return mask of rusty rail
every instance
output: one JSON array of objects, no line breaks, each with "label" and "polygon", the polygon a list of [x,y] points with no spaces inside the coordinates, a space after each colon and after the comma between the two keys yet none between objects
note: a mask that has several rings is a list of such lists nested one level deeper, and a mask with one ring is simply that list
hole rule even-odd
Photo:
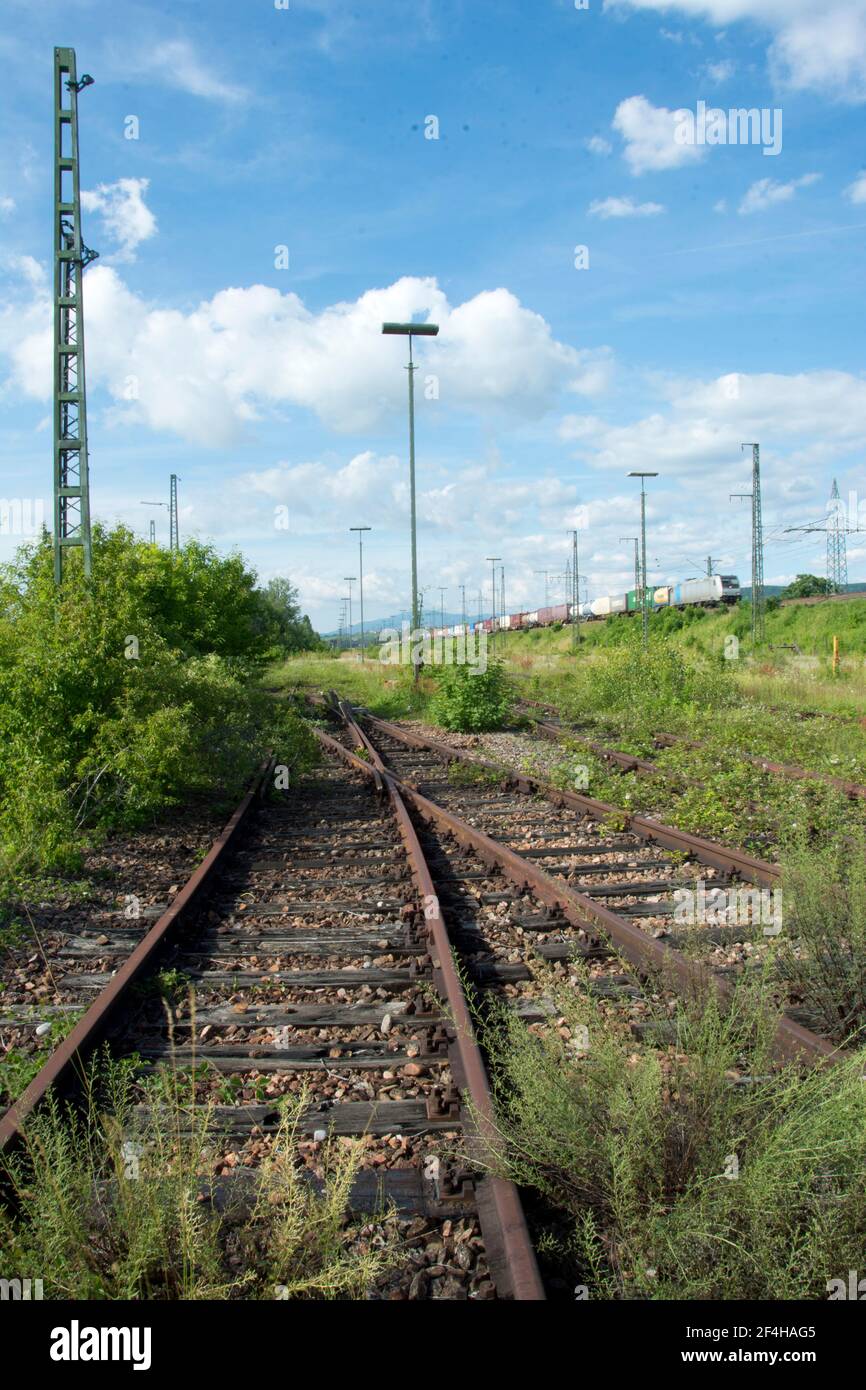
[{"label": "rusty rail", "polygon": [[[598,756],[630,770],[667,776],[673,775],[690,784],[694,784],[692,780],[679,773],[670,774],[653,762],[598,743],[569,726],[556,725],[535,715],[530,715],[541,733],[546,737],[574,739],[592,750]],[[866,799],[866,785],[797,765],[782,763],[761,755],[751,754],[738,750],[737,757],[765,772],[791,780],[806,780],[819,782],[831,786],[853,799]],[[661,732],[652,736],[657,747],[661,748],[679,745],[698,750],[711,751],[706,743],[686,736]],[[523,700],[524,705],[532,705],[550,712],[554,712],[550,706]]]},{"label": "rusty rail", "polygon": [[[644,932],[594,900],[558,882],[532,862],[486,835],[397,777],[379,759],[379,764],[385,783],[395,782],[420,815],[477,852],[486,863],[499,867],[517,886],[529,887],[546,905],[560,909],[571,925],[591,931],[600,926],[638,969],[653,969],[673,975],[681,992],[689,995],[711,986],[724,1001],[730,998],[733,986],[717,973],[691,961],[674,948]],[[775,1042],[777,1054],[782,1060],[839,1061],[844,1051],[786,1016],[779,1021]],[[407,743],[458,752],[446,745],[397,729]],[[390,735],[396,727],[364,715],[368,722],[384,726]],[[373,744],[362,734],[366,749],[374,754]],[[575,797],[575,802],[583,804],[589,799]],[[776,866],[768,865],[762,867],[776,870]]]},{"label": "rusty rail", "polygon": [[74,1070],[83,1071],[85,1059],[102,1039],[111,1020],[129,988],[152,964],[157,954],[178,930],[187,912],[200,893],[224,854],[235,838],[262,790],[272,763],[266,760],[259,768],[248,791],[205,857],[169,906],[101,992],[84,1015],[53,1052],[22,1094],[0,1119],[0,1152],[20,1139],[23,1123],[51,1088],[65,1086]]},{"label": "rusty rail", "polygon": [[556,788],[534,777],[517,773],[491,761],[474,757],[463,750],[437,740],[416,734],[390,722],[376,718],[365,711],[363,719],[374,728],[409,745],[435,752],[446,761],[459,761],[499,773],[508,784],[524,794],[541,795],[558,805],[572,807],[599,821],[611,816],[623,817],[625,828],[641,838],[693,856],[701,862],[739,874],[765,886],[772,886],[780,880],[781,870],[777,864],[755,858],[741,851],[726,848],[708,840],[639,814],[628,812],[619,807],[573,792]]},{"label": "rusty rail", "polygon": [[[320,730],[312,730],[322,746],[386,788],[404,845],[413,878],[423,906],[430,955],[436,981],[447,1004],[454,1030],[454,1069],[458,1082],[469,1096],[478,1133],[489,1151],[495,1152],[499,1143],[492,1095],[463,990],[452,957],[450,941],[427,863],[401,793],[405,790],[386,769],[376,749],[351,715],[350,706],[336,705],[356,741],[370,754],[369,763]],[[510,1281],[510,1288],[502,1288],[502,1275],[497,1278],[498,1291],[519,1301],[540,1301],[545,1296],[520,1199],[513,1182],[493,1176],[488,1181],[487,1196],[494,1220],[492,1224],[479,1209],[485,1244],[500,1256],[499,1262]]]}]

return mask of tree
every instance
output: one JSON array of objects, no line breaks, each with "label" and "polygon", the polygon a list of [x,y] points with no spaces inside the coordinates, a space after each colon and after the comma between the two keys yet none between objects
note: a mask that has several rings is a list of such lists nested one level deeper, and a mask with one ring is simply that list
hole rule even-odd
[{"label": "tree", "polygon": [[780,595],[783,599],[825,596],[832,592],[832,587],[828,579],[808,574],[798,574],[796,578]]},{"label": "tree", "polygon": [[314,631],[307,615],[301,615],[297,590],[286,577],[275,577],[270,580],[265,589],[257,591],[262,606],[267,634],[272,650],[287,655],[295,652],[315,650],[323,645],[321,640]]}]

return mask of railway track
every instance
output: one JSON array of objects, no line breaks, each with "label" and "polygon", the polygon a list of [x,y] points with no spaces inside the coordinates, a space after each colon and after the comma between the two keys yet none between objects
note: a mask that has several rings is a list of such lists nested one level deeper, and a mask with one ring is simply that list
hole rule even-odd
[{"label": "railway track", "polygon": [[[725,996],[735,976],[760,960],[764,931],[751,890],[771,889],[780,883],[778,866],[641,816],[628,814],[585,796],[552,788],[531,777],[516,775],[441,741],[427,738],[342,704],[339,711],[348,723],[349,739],[364,739],[369,756],[398,780],[404,795],[425,820],[478,852],[516,884],[526,886],[592,940],[606,940],[640,972],[662,972],[687,993],[708,980]],[[777,1048],[781,1057],[833,1058],[838,1049],[804,1025],[792,1007],[779,1026]],[[462,763],[486,778],[469,786],[448,776],[448,766]],[[742,902],[733,922],[707,923],[714,902],[724,906]],[[690,921],[678,921],[677,910],[688,892],[695,910]],[[710,906],[709,914],[700,912],[699,903]]]},{"label": "railway track", "polygon": [[[184,1120],[194,1132],[199,1111],[210,1110],[219,1131],[219,1151],[210,1169],[221,1177],[256,1168],[280,1126],[280,1097],[304,1092],[308,1101],[300,1125],[308,1164],[329,1136],[356,1136],[365,1144],[351,1205],[361,1211],[394,1203],[407,1244],[405,1276],[380,1297],[543,1299],[544,1294],[518,1193],[512,1184],[472,1166],[470,1155],[495,1141],[490,1091],[439,904],[453,885],[434,880],[399,792],[322,734],[325,764],[280,799],[260,800],[269,773],[264,770],[204,862],[153,927],[124,921],[98,938],[81,933],[64,948],[69,971],[59,982],[87,1011],[0,1124],[0,1148],[12,1147],[49,1089],[75,1093],[87,1056],[107,1036],[114,1057],[135,1054],[145,1075],[162,1066],[191,1079],[194,1100]],[[167,970],[185,986],[169,1006],[148,983]],[[143,1091],[140,1109],[143,1118],[151,1102]]]},{"label": "railway track", "polygon": [[[748,884],[773,888],[778,867],[633,814],[610,821],[616,808],[503,771],[447,744],[378,720],[331,697],[332,734],[316,729],[325,762],[286,795],[262,799],[271,771],[264,768],[207,858],[153,926],[119,920],[114,930],[72,937],[63,951],[69,969],[57,984],[87,1012],[0,1123],[0,1147],[13,1146],[50,1087],[74,1092],[85,1058],[106,1035],[115,1056],[135,1055],[144,1078],[160,1067],[188,1077],[194,1089],[188,1124],[194,1131],[197,1109],[210,1108],[218,1124],[219,1150],[211,1167],[220,1181],[254,1173],[280,1128],[280,1098],[305,1094],[300,1161],[313,1173],[319,1148],[331,1135],[361,1139],[365,1149],[350,1201],[355,1212],[393,1204],[408,1266],[370,1297],[543,1299],[545,1294],[517,1188],[488,1172],[500,1141],[491,1091],[454,954],[485,1018],[489,1001],[500,1000],[530,1029],[554,1026],[567,1035],[550,983],[585,992],[619,1015],[639,1048],[672,1045],[658,1011],[674,1013],[677,997],[710,986],[727,997],[761,929],[753,920],[719,926],[677,923],[674,895],[700,886],[711,897]],[[838,1059],[839,1050],[790,1015],[780,1022],[775,1046],[780,1059],[814,1062]],[[148,985],[161,971],[184,984],[170,1004]],[[143,1089],[141,1114],[154,1102]]]},{"label": "railway track", "polygon": [[[586,747],[601,759],[610,763],[622,771],[657,776],[686,785],[695,784],[693,780],[664,768],[650,759],[641,758],[592,739],[579,729],[562,721],[551,706],[539,706],[524,700],[522,707],[542,737],[559,741],[575,741]],[[811,781],[824,784],[855,800],[866,800],[866,785],[796,765],[784,763],[738,750],[737,757],[764,772],[793,781]],[[653,735],[653,740],[658,748],[679,746],[695,750],[707,750],[707,744],[679,735],[660,732]],[[541,708],[543,715],[535,712]]]}]

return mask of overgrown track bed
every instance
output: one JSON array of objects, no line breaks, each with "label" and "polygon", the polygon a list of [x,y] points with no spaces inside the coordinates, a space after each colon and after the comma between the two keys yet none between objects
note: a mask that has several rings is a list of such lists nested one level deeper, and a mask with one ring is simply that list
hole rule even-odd
[{"label": "overgrown track bed", "polygon": [[264,802],[249,792],[211,854],[154,927],[122,919],[97,942],[80,936],[67,947],[71,971],[62,983],[90,1009],[0,1124],[0,1144],[11,1147],[52,1084],[74,1092],[88,1054],[107,1035],[113,1056],[136,1058],[140,1087],[136,1118],[145,1124],[162,1101],[151,1083],[159,1071],[186,1082],[178,1125],[196,1134],[206,1113],[217,1123],[217,1142],[207,1152],[205,1170],[219,1182],[254,1172],[267,1160],[280,1129],[283,1101],[305,1100],[298,1126],[298,1160],[316,1180],[322,1151],[334,1137],[363,1145],[350,1203],[357,1210],[396,1209],[398,1244],[404,1255],[374,1298],[544,1298],[516,1188],[473,1165],[491,1110],[487,1081],[453,963],[433,881],[400,798],[365,770],[344,766],[331,746],[325,765],[288,792]]},{"label": "overgrown track bed", "polygon": [[[497,862],[516,881],[530,885],[549,905],[565,909],[574,923],[611,940],[638,969],[665,970],[684,992],[694,988],[708,969],[723,993],[735,975],[758,968],[775,929],[764,918],[768,891],[779,883],[778,867],[640,816],[628,816],[584,796],[545,787],[526,777],[511,777],[451,746],[362,713],[362,722],[373,734],[369,750],[378,752],[421,814],[481,850],[489,862]],[[792,1006],[779,1028],[778,1044],[781,1055],[833,1056],[835,1048],[802,1024]],[[736,904],[735,921],[712,926],[713,903]],[[766,892],[741,896],[752,884]],[[783,983],[778,986],[785,1004]]]},{"label": "overgrown track bed", "polygon": [[[653,760],[641,758],[589,738],[581,728],[562,721],[551,706],[538,705],[534,702],[522,702],[521,708],[532,720],[537,731],[544,737],[580,743],[602,759],[610,762],[624,771],[633,771],[681,782],[687,780],[680,774],[664,767]],[[752,754],[739,749],[734,756],[763,772],[794,781],[810,781],[823,784],[853,799],[866,800],[866,785],[826,773]],[[708,745],[681,735],[659,732],[652,736],[655,746],[661,749],[678,746],[695,750],[706,750]]]}]

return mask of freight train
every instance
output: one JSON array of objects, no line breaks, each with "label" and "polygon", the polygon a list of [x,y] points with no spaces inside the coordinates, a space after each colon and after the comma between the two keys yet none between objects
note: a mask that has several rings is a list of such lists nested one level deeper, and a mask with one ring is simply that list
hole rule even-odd
[{"label": "freight train", "polygon": [[[584,622],[620,614],[633,614],[641,611],[641,590],[633,589],[624,594],[600,597],[578,605],[563,603],[534,610],[502,615],[465,625],[459,624],[431,629],[433,637],[457,637],[472,632],[525,629],[575,622],[575,615]],[[646,600],[650,610],[737,603],[741,595],[739,578],[731,575],[714,575],[696,579],[688,579],[674,585],[646,588]]]}]

